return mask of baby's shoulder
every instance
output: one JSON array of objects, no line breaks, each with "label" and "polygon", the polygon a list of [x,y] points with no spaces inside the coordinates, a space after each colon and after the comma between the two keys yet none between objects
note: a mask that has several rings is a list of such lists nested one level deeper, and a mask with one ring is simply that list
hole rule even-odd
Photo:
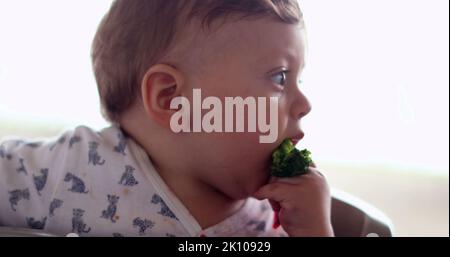
[{"label": "baby's shoulder", "polygon": [[113,125],[100,130],[96,130],[87,126],[77,126],[66,130],[51,138],[37,138],[29,139],[13,137],[3,138],[0,142],[0,162],[20,163],[25,161],[29,163],[55,162],[62,159],[68,161],[72,159],[80,160],[80,156],[87,155],[89,164],[94,165],[101,165],[103,162],[102,155],[116,155],[124,158],[127,154],[127,138],[119,126]]}]

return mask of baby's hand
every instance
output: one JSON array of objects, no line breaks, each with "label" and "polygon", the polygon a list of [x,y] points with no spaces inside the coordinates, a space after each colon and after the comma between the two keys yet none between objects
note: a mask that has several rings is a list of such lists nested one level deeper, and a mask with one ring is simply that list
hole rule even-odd
[{"label": "baby's hand", "polygon": [[330,191],[325,177],[314,167],[309,167],[309,172],[303,175],[289,178],[272,178],[270,183],[260,188],[253,196],[260,200],[268,198],[275,212],[279,211],[279,220],[283,229],[287,232],[289,236],[334,236],[331,224],[331,202]]}]

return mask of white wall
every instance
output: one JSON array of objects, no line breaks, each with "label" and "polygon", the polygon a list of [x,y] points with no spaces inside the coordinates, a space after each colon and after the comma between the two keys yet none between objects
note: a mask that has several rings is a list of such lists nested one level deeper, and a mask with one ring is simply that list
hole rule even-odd
[{"label": "white wall", "polygon": [[406,167],[419,167],[439,170],[448,173],[449,129],[449,2],[444,0],[304,0],[300,2],[303,7],[308,28],[310,48],[305,80],[305,89],[309,94],[313,104],[313,111],[305,123],[310,134],[305,140],[305,144],[310,146],[325,159],[351,160],[355,161],[399,164]]},{"label": "white wall", "polygon": [[99,113],[99,105],[95,81],[91,68],[90,57],[90,46],[98,24],[111,2],[107,0],[79,0],[75,1],[47,0],[38,1],[26,0],[0,0],[0,114],[6,112],[13,117],[22,116],[39,120],[54,120],[70,123],[82,123],[100,127],[106,124]]}]

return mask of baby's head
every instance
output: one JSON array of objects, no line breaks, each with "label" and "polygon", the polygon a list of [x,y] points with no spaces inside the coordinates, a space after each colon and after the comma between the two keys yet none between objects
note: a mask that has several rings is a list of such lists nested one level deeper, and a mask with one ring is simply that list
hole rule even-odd
[{"label": "baby's head", "polygon": [[[197,178],[234,198],[242,198],[252,193],[268,180],[271,152],[286,138],[301,138],[300,119],[308,113],[311,107],[298,84],[304,64],[305,46],[305,33],[302,15],[296,0],[189,0],[183,1],[149,0],[116,0],[100,25],[93,43],[92,58],[104,116],[110,121],[118,124],[148,151],[157,169],[179,171],[181,177],[188,175]],[[258,97],[265,97],[267,113],[262,122],[269,123],[269,98],[276,98],[278,103],[275,138],[271,143],[260,143],[260,135],[264,132],[258,122],[261,118],[258,112],[256,123],[256,132],[249,131],[247,121],[250,108],[244,108],[245,132],[193,132],[196,121],[193,89],[201,89],[201,99],[212,96],[220,99],[222,110],[215,108],[221,115],[208,120],[225,131],[225,97],[253,97],[258,104]],[[170,108],[172,100],[180,96],[185,97],[190,104],[187,126],[191,132],[176,133],[171,125],[171,119],[178,110]],[[204,102],[200,117],[204,119],[212,106]],[[237,122],[239,115],[235,113],[233,122]]]}]

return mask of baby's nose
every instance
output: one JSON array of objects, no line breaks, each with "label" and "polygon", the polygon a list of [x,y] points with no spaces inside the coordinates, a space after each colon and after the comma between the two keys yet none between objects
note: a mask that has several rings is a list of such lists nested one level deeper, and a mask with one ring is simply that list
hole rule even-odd
[{"label": "baby's nose", "polygon": [[307,97],[299,90],[295,90],[298,92],[296,92],[295,99],[292,105],[291,112],[292,117],[297,120],[301,119],[309,113],[311,112],[312,108],[311,104]]}]

